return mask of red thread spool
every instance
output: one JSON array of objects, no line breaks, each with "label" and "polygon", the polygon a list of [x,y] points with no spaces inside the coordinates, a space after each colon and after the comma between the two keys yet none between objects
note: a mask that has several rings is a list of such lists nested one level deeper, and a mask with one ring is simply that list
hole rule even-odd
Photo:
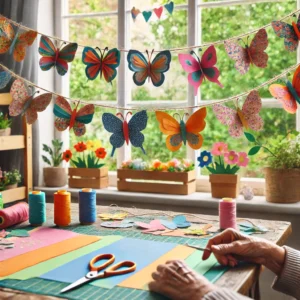
[{"label": "red thread spool", "polygon": [[23,222],[27,221],[29,218],[29,207],[27,203],[23,202],[18,203],[2,210],[0,210],[0,229],[4,229]]},{"label": "red thread spool", "polygon": [[219,201],[219,217],[220,229],[223,230],[230,228],[236,229],[237,228],[236,217],[236,201],[231,198],[223,198],[223,199]]}]

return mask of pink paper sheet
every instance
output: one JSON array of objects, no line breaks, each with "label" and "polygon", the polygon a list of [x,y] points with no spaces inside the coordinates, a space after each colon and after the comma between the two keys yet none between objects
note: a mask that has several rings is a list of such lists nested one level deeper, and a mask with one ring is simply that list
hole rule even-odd
[{"label": "pink paper sheet", "polygon": [[8,249],[0,250],[0,262],[10,258],[38,249],[60,242],[74,237],[80,235],[71,231],[42,227],[35,230],[30,231],[30,237],[24,237],[20,238],[14,237],[6,239],[4,241],[10,241],[14,242],[14,248]]}]

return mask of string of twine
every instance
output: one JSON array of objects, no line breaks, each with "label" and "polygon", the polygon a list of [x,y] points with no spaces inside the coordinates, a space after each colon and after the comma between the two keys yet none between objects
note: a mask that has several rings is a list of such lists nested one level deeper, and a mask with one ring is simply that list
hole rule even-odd
[{"label": "string of twine", "polygon": [[286,69],[285,71],[278,75],[259,85],[258,86],[240,94],[219,100],[217,100],[212,103],[205,103],[205,101],[202,101],[203,103],[196,105],[188,106],[170,107],[164,107],[156,108],[154,107],[146,108],[142,106],[126,107],[115,105],[104,104],[94,103],[90,101],[86,101],[81,99],[74,99],[67,97],[65,97],[55,92],[52,92],[35,84],[28,80],[18,75],[4,65],[0,63],[0,67],[4,70],[10,73],[12,76],[25,82],[30,86],[34,87],[56,96],[57,97],[62,97],[66,99],[72,103],[92,104],[98,107],[115,109],[120,110],[124,110],[139,111],[145,109],[149,111],[153,111],[182,110],[193,109],[203,107],[210,107],[216,104],[219,104],[235,100],[238,101],[238,99],[249,94],[252,91],[258,90],[274,82],[280,78],[286,75],[291,71],[297,68],[300,64],[300,63],[294,65]]},{"label": "string of twine", "polygon": [[[229,38],[225,40],[220,40],[213,42],[208,42],[204,43],[201,45],[196,45],[184,47],[174,48],[159,50],[154,50],[155,54],[156,53],[163,51],[168,50],[172,52],[175,52],[183,50],[188,50],[198,48],[207,47],[213,45],[218,45],[223,44],[227,41],[237,40],[242,39],[242,38],[257,32],[262,29],[266,29],[272,25],[271,23],[268,24],[263,26],[259,28],[240,35]],[[9,22],[14,25],[24,30],[34,30],[30,28],[10,19],[0,14],[0,17],[4,18]],[[59,38],[55,36],[47,35],[40,32],[36,31],[39,35],[48,37],[48,38],[59,41],[65,43],[71,43],[73,42]],[[293,12],[285,16],[278,21],[280,21],[284,20],[292,16],[297,14],[300,10],[300,9],[298,9]],[[120,48],[119,51],[124,52],[128,52],[131,50]],[[84,48],[87,46],[79,44],[77,45],[80,47]],[[105,49],[100,49],[103,50]]]}]

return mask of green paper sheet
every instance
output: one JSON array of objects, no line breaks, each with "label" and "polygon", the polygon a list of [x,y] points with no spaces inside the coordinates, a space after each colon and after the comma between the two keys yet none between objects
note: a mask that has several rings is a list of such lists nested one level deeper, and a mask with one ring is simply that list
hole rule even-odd
[{"label": "green paper sheet", "polygon": [[9,236],[7,237],[29,237],[30,235],[28,231],[27,230],[19,229],[14,229],[16,230],[11,230],[13,231],[9,232]]}]

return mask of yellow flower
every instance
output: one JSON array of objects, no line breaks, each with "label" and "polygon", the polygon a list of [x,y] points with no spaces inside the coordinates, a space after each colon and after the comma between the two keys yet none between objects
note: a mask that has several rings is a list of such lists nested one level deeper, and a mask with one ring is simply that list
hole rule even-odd
[{"label": "yellow flower", "polygon": [[101,147],[101,142],[97,140],[88,140],[86,144],[88,150],[94,151],[99,148]]}]

